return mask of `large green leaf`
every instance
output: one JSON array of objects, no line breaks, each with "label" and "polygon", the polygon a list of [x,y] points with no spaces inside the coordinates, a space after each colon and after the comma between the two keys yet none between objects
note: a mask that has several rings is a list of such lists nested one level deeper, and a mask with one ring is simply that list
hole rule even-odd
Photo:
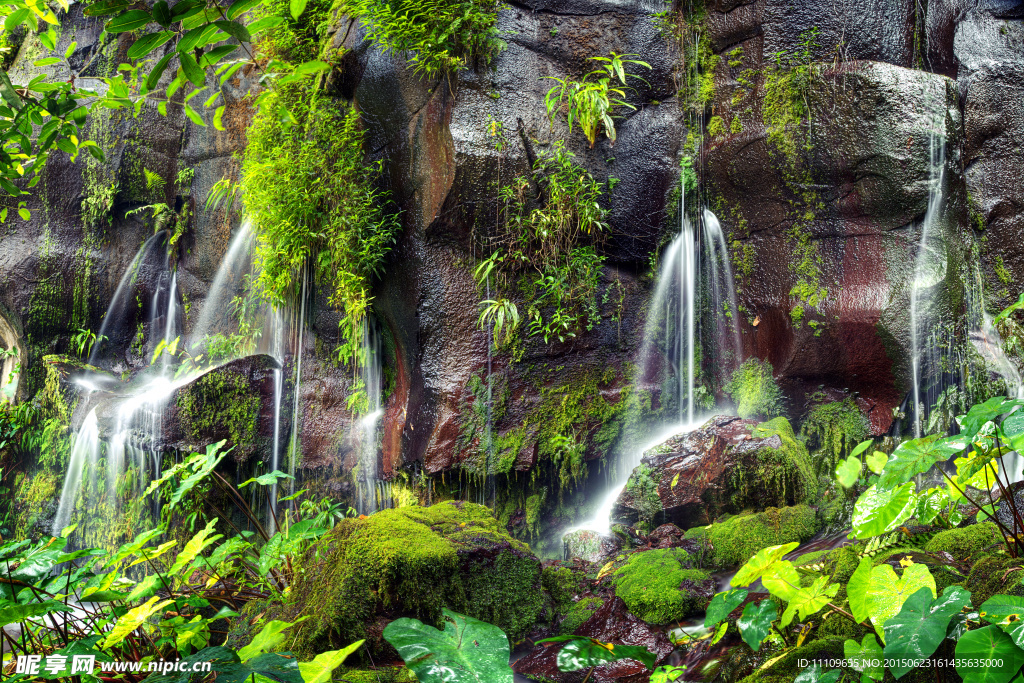
[{"label": "large green leaf", "polygon": [[932,655],[945,638],[948,624],[952,616],[970,604],[970,593],[957,586],[946,588],[941,597],[933,601],[931,589],[927,587],[921,588],[906,600],[897,614],[886,621],[884,627],[886,645],[884,651],[885,658],[893,660],[890,669],[896,678],[900,678]]},{"label": "large green leaf", "polygon": [[706,611],[704,624],[705,628],[710,628],[715,626],[725,618],[748,597],[748,591],[744,590],[731,590],[716,594],[712,599]]},{"label": "large green leaf", "polygon": [[285,638],[283,631],[292,627],[304,619],[300,619],[295,622],[290,622],[279,620],[273,620],[264,625],[260,632],[254,637],[250,643],[238,651],[239,658],[243,662],[255,657],[262,653],[273,651]]},{"label": "large green leaf", "polygon": [[849,580],[847,586],[847,592],[850,608],[853,615],[858,622],[862,622],[870,616],[867,597],[871,581],[871,576],[873,565],[870,557],[862,557],[857,568]]},{"label": "large green leaf", "polygon": [[840,460],[836,468],[836,478],[841,485],[845,488],[850,488],[854,486],[859,478],[862,470],[862,464],[859,458],[854,455],[844,460]]},{"label": "large green leaf", "polygon": [[907,483],[916,475],[930,470],[936,463],[945,461],[961,449],[952,445],[941,435],[932,435],[905,441],[898,446],[886,463],[878,479],[877,487],[883,491]]},{"label": "large green leaf", "polygon": [[796,541],[788,544],[767,547],[763,549],[754,555],[734,576],[731,581],[732,586],[744,587],[758,579],[776,563],[780,561],[784,556],[800,545]]},{"label": "large green leaf", "polygon": [[790,599],[780,621],[782,627],[788,626],[796,615],[805,620],[822,609],[837,593],[840,587],[838,583],[829,584],[827,576],[819,576],[810,586],[798,588]]},{"label": "large green leaf", "polygon": [[893,530],[912,516],[916,506],[913,482],[908,482],[894,489],[881,489],[874,485],[868,488],[856,502],[851,522],[854,538],[863,539],[878,536]]},{"label": "large green leaf", "polygon": [[770,632],[772,622],[778,617],[778,605],[773,599],[766,599],[757,604],[751,602],[746,605],[741,616],[737,621],[737,625],[740,630],[742,638],[747,645],[756,652],[759,651],[761,645]]},{"label": "large green leaf", "polygon": [[970,442],[977,435],[988,422],[993,422],[1003,415],[1012,411],[1017,407],[1024,406],[1024,401],[1002,397],[994,397],[982,403],[972,406],[966,415],[958,416],[957,420],[960,426],[960,438]]},{"label": "large green leaf", "polygon": [[869,679],[877,681],[882,681],[884,674],[884,668],[882,664],[883,650],[874,634],[866,634],[859,645],[855,640],[849,639],[844,642],[844,656],[850,663],[851,668],[861,673]]},{"label": "large green leaf", "polygon": [[298,667],[305,683],[330,683],[333,673],[350,655],[361,647],[364,641],[360,640],[345,648],[321,653],[309,662],[299,662]]},{"label": "large green leaf", "polygon": [[1024,598],[1005,595],[997,595],[984,602],[979,610],[979,614],[984,620],[997,625],[1007,633],[1018,647],[1024,647]]},{"label": "large green leaf", "polygon": [[867,605],[871,620],[879,632],[889,619],[899,613],[905,601],[912,595],[922,588],[928,588],[933,596],[937,595],[935,581],[925,564],[913,564],[903,570],[902,576],[897,576],[893,568],[885,563],[872,569],[871,580],[867,593]]},{"label": "large green leaf", "polygon": [[829,671],[823,672],[820,664],[815,663],[806,668],[794,679],[794,683],[836,683],[843,670],[837,669]]},{"label": "large green leaf", "polygon": [[396,650],[421,683],[513,683],[513,673],[509,664],[509,643],[504,633],[496,626],[443,609],[446,624],[443,632],[415,619],[401,618],[391,622],[383,631],[383,636]]},{"label": "large green leaf", "polygon": [[113,33],[134,31],[147,25],[154,20],[150,13],[143,10],[134,9],[120,14],[106,24],[105,29],[108,33]]},{"label": "large green leaf", "polygon": [[46,602],[24,604],[8,601],[0,601],[0,624],[10,624],[22,621],[29,618],[36,617],[55,612],[67,612],[72,611],[62,603],[51,600]]},{"label": "large green leaf", "polygon": [[955,650],[957,671],[966,683],[1006,683],[1014,677],[1024,662],[1024,651],[1017,647],[1006,633],[996,626],[992,625],[966,632],[957,642]]},{"label": "large green leaf", "polygon": [[590,638],[575,636],[560,636],[541,640],[535,642],[543,643],[563,642],[556,659],[557,667],[564,672],[578,671],[625,659],[634,659],[641,662],[649,668],[653,668],[657,659],[656,655],[643,647],[606,643]]}]

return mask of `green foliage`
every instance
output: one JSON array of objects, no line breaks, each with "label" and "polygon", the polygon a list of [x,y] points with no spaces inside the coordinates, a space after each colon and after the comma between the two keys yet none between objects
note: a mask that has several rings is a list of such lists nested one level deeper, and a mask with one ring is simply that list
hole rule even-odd
[{"label": "green foliage", "polygon": [[756,416],[773,417],[782,413],[782,393],[774,379],[772,364],[767,361],[761,361],[756,358],[749,358],[735,371],[724,389],[737,405],[737,413],[740,417],[747,418]]},{"label": "green foliage", "polygon": [[690,556],[681,549],[652,550],[631,554],[624,565],[614,573],[616,594],[637,617],[651,624],[667,624],[684,618],[701,610],[705,607],[697,592],[683,587],[689,582],[698,584],[710,577],[706,571],[687,568],[690,563]]},{"label": "green foliage", "polygon": [[707,127],[708,134],[714,137],[720,137],[725,135],[727,130],[724,120],[721,116],[713,116],[709,121]]},{"label": "green foliage", "polygon": [[[358,356],[370,301],[371,278],[379,274],[399,230],[398,217],[384,208],[388,195],[374,186],[381,166],[364,164],[358,112],[340,113],[327,101],[294,85],[267,95],[249,130],[241,183],[247,214],[258,234],[256,257],[261,267],[257,285],[272,302],[279,305],[299,297],[304,273],[309,273],[328,294],[328,303],[345,313],[340,325],[342,343],[338,351],[339,360],[366,362]],[[296,118],[296,125],[282,125],[280,111],[287,110]]]},{"label": "green foliage", "polygon": [[509,663],[510,648],[506,635],[496,626],[444,609],[445,628],[442,632],[416,619],[404,618],[397,619],[388,624],[383,633],[384,638],[391,644],[422,683],[512,683],[513,673]]},{"label": "green foliage", "polygon": [[340,12],[362,19],[368,28],[367,38],[384,50],[404,56],[413,67],[415,73],[427,78],[451,75],[479,60],[489,64],[492,58],[505,47],[497,27],[497,13],[502,6],[499,0],[360,0],[339,0],[335,5]]},{"label": "green foliage", "polygon": [[[563,341],[593,327],[599,320],[597,289],[604,257],[598,255],[595,246],[600,244],[607,229],[607,211],[600,206],[601,188],[587,171],[576,165],[573,154],[558,140],[553,150],[538,157],[534,169],[537,180],[543,187],[541,203],[538,207],[531,198],[531,180],[522,177],[500,190],[501,212],[501,234],[494,239],[498,249],[475,269],[475,276],[481,287],[493,276],[500,287],[506,289],[515,280],[528,300],[526,315],[530,335],[542,335],[547,343],[554,338]],[[508,320],[512,310],[504,304]]]},{"label": "green foliage", "polygon": [[933,598],[932,591],[927,587],[920,588],[904,602],[898,614],[887,620],[884,627],[885,639],[884,658],[893,660],[890,670],[896,678],[900,678],[912,669],[923,664],[924,660],[932,655],[946,637],[949,622],[957,614],[971,606],[970,594],[958,585],[947,588],[939,598]]},{"label": "green foliage", "polygon": [[642,462],[631,474],[625,487],[632,497],[634,507],[638,510],[641,521],[652,524],[656,515],[664,509],[658,493],[658,481],[651,476],[657,471]]},{"label": "green foliage", "polygon": [[[625,71],[627,65],[635,65],[651,69],[650,64],[634,58],[638,55],[620,55],[612,51],[609,57],[591,57],[590,59],[601,63],[601,68],[591,71],[579,80],[548,76],[558,84],[550,89],[545,98],[545,105],[551,123],[559,112],[565,112],[570,133],[577,122],[592,148],[602,128],[612,144],[617,138],[611,110],[617,106],[635,110],[634,106],[625,101],[627,77],[637,77]],[[615,85],[616,81],[623,87]]]},{"label": "green foliage", "polygon": [[868,422],[853,399],[848,398],[840,401],[822,402],[811,409],[801,425],[800,433],[815,461],[817,472],[828,471],[835,467],[841,459],[849,455],[856,445],[868,437]]}]

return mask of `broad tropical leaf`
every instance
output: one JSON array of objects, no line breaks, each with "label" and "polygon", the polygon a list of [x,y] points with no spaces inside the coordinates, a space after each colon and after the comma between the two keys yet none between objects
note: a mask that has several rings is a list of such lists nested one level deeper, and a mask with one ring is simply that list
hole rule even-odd
[{"label": "broad tropical leaf", "polygon": [[[957,671],[966,683],[1006,683],[1012,679],[1024,663],[1024,651],[1017,647],[1009,636],[996,626],[990,625],[982,628],[969,631],[958,640],[955,649]],[[977,666],[977,661],[970,660],[985,660],[991,664],[997,663],[1001,666]]]},{"label": "broad tropical leaf", "polygon": [[361,647],[364,641],[360,640],[345,648],[321,653],[309,662],[299,662],[298,667],[305,683],[331,683],[333,671],[343,664],[346,658]]},{"label": "broad tropical leaf", "polygon": [[970,593],[956,585],[946,589],[934,603],[931,588],[922,587],[905,601],[898,614],[888,619],[884,624],[885,642],[884,657],[892,660],[890,669],[897,680],[919,665],[913,662],[920,662],[930,657],[946,637],[947,627],[952,616],[970,604]]},{"label": "broad tropical leaf", "polygon": [[748,591],[744,590],[732,590],[716,594],[712,599],[707,609],[704,624],[705,628],[710,628],[715,626],[724,619],[746,599],[748,595]]},{"label": "broad tropical leaf", "polygon": [[838,583],[829,584],[827,576],[820,576],[808,587],[802,587],[795,591],[782,616],[780,623],[783,627],[788,626],[795,616],[799,616],[803,621],[822,609],[837,593],[840,587]]},{"label": "broad tropical leaf", "polygon": [[880,634],[886,622],[900,611],[905,601],[912,595],[922,588],[928,588],[932,596],[936,595],[935,581],[925,564],[913,564],[903,569],[903,575],[898,577],[892,567],[886,564],[872,568],[871,581],[867,593],[867,605],[871,620]]},{"label": "broad tropical leaf", "polygon": [[914,482],[908,481],[895,489],[882,489],[875,485],[868,488],[856,502],[851,522],[854,538],[863,539],[878,536],[893,530],[912,516],[915,510]]},{"label": "broad tropical leaf", "polygon": [[513,683],[513,673],[509,665],[509,643],[504,633],[496,626],[444,609],[445,629],[441,631],[414,619],[401,618],[391,622],[383,631],[383,636],[396,650],[421,683],[445,683],[451,681],[463,681],[467,683]]},{"label": "broad tropical leaf", "polygon": [[763,549],[756,554],[736,573],[731,582],[732,586],[745,587],[759,578],[770,568],[787,554],[799,546],[798,542],[793,542],[784,545],[772,546]]},{"label": "broad tropical leaf", "polygon": [[906,441],[898,446],[886,463],[877,483],[877,487],[882,490],[892,489],[908,482],[916,475],[930,470],[936,463],[945,461],[960,450],[940,435],[933,435]]},{"label": "broad tropical leaf", "polygon": [[757,604],[751,602],[746,605],[741,616],[737,622],[742,638],[747,645],[756,652],[759,651],[761,645],[770,632],[772,622],[778,617],[778,605],[773,599],[766,599]]},{"label": "broad tropical leaf", "polygon": [[877,681],[882,681],[884,674],[884,666],[881,665],[883,657],[883,650],[874,634],[866,634],[859,645],[855,640],[849,639],[844,642],[844,654],[853,669],[861,673],[869,679]]}]

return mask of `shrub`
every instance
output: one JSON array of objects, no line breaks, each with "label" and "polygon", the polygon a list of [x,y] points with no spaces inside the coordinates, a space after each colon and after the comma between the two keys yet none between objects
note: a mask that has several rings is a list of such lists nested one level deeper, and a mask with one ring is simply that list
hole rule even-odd
[{"label": "shrub", "polygon": [[339,0],[337,7],[343,12],[363,20],[368,29],[367,38],[384,50],[405,56],[412,65],[415,73],[430,78],[451,74],[480,59],[487,63],[506,45],[500,40],[497,25],[497,13],[501,6],[499,0]]},{"label": "shrub", "polygon": [[[381,165],[363,163],[362,135],[357,111],[341,112],[297,83],[266,94],[248,134],[242,184],[247,213],[258,235],[256,254],[261,269],[257,284],[275,305],[297,298],[305,269],[328,291],[328,303],[346,313],[340,324],[343,342],[338,351],[340,361],[357,360],[365,317],[370,306],[370,279],[379,274],[400,228],[397,216],[384,208],[389,195],[374,186]],[[292,117],[296,123],[282,123],[282,117]]]},{"label": "shrub", "polygon": [[597,289],[604,258],[595,250],[607,230],[607,210],[600,206],[601,188],[587,171],[576,165],[573,154],[565,149],[563,141],[558,141],[551,152],[539,156],[533,170],[544,195],[539,206],[532,199],[530,178],[522,177],[500,191],[502,214],[500,233],[494,240],[497,250],[476,269],[476,278],[482,283],[493,274],[499,276],[499,284],[507,288],[515,281],[528,300],[527,315],[530,335],[542,335],[546,342],[554,338],[563,341],[584,330],[591,330],[599,319]]}]

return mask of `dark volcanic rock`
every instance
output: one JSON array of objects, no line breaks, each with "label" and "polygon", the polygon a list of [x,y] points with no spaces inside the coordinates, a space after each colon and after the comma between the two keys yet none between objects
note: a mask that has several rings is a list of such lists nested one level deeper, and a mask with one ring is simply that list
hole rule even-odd
[{"label": "dark volcanic rock", "polygon": [[[594,638],[604,642],[644,647],[657,655],[658,664],[662,663],[674,649],[665,635],[632,615],[619,597],[610,600],[573,633],[577,635]],[[558,669],[556,659],[560,644],[548,646],[538,645],[525,657],[517,661],[513,666],[516,672],[535,680],[553,681],[559,683],[582,683],[588,671],[563,672]],[[611,664],[597,668],[590,680],[600,683],[647,683],[651,672],[642,664],[634,660],[622,660]]]},{"label": "dark volcanic rock", "polygon": [[737,513],[749,508],[785,507],[813,499],[817,488],[809,455],[783,418],[778,418],[759,430],[756,421],[720,416],[712,419],[701,428],[682,437],[675,437],[645,456],[642,464],[634,470],[613,511],[613,519],[632,522],[642,518],[659,522],[670,522],[684,529],[709,524],[724,513]]}]

